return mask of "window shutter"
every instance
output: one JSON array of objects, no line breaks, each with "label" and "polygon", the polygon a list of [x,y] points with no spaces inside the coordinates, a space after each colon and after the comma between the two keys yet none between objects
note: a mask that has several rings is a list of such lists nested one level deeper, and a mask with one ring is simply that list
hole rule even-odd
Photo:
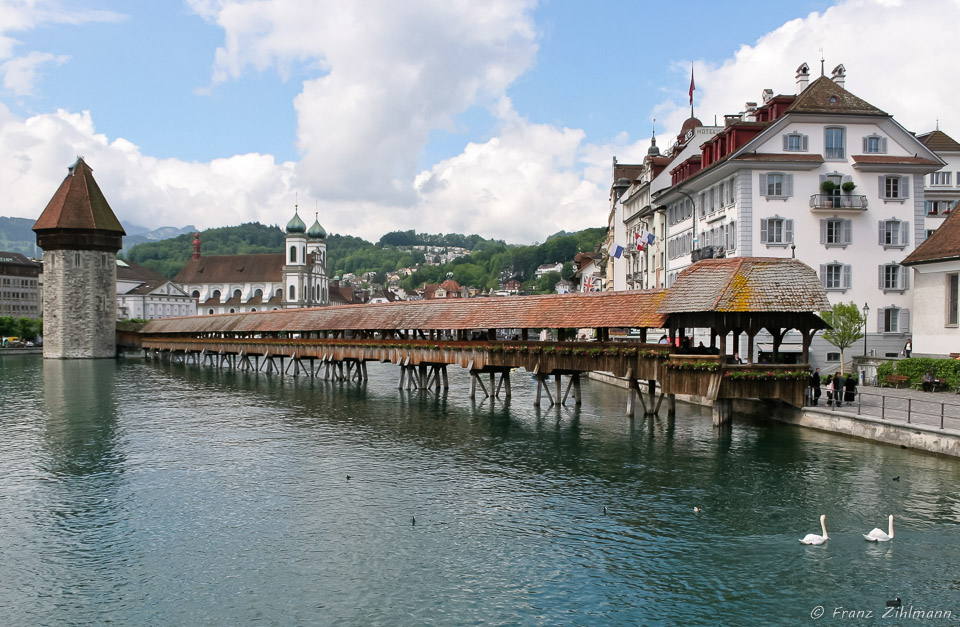
[{"label": "window shutter", "polygon": [[808,137],[807,135],[803,135],[801,140],[802,148],[803,151],[808,151]]},{"label": "window shutter", "polygon": [[827,264],[820,264],[820,277],[822,286],[826,289],[827,279]]},{"label": "window shutter", "polygon": [[885,308],[878,308],[877,313],[877,332],[882,334],[885,330],[884,325],[885,317]]},{"label": "window shutter", "polygon": [[884,154],[888,153],[887,152],[887,139],[888,138],[884,137],[880,139],[880,152]]},{"label": "window shutter", "polygon": [[879,223],[879,227],[878,244],[883,245],[884,243],[885,221],[881,220]]},{"label": "window shutter", "polygon": [[785,134],[782,136],[783,140],[783,150],[786,151],[788,150],[788,135]]},{"label": "window shutter", "polygon": [[783,188],[783,192],[784,196],[791,197],[793,194],[793,174],[784,174]]},{"label": "window shutter", "polygon": [[882,175],[878,177],[879,185],[879,198],[885,198],[885,177]]},{"label": "window shutter", "polygon": [[910,278],[910,268],[905,266],[901,266],[901,286],[903,290],[909,289]]},{"label": "window shutter", "polygon": [[909,176],[900,176],[900,198],[909,198]]},{"label": "window shutter", "polygon": [[825,219],[820,219],[820,244],[826,244],[827,232],[827,225],[828,221]]},{"label": "window shutter", "polygon": [[883,290],[884,286],[884,277],[885,265],[880,264],[878,267],[879,272],[878,273],[878,287]]},{"label": "window shutter", "polygon": [[852,266],[848,264],[844,264],[842,270],[842,287],[845,289],[850,289],[852,286]]},{"label": "window shutter", "polygon": [[793,231],[794,219],[788,219],[784,221],[784,243],[793,243]]},{"label": "window shutter", "polygon": [[845,244],[852,244],[852,219],[844,219],[842,226],[842,242]]},{"label": "window shutter", "polygon": [[767,173],[760,173],[759,178],[759,182],[760,194],[765,197],[768,195],[767,180]]},{"label": "window shutter", "polygon": [[768,219],[761,219],[760,224],[760,243],[767,243],[768,239]]},{"label": "window shutter", "polygon": [[867,154],[868,150],[868,139],[867,137],[863,137],[863,145],[862,152]]},{"label": "window shutter", "polygon": [[900,326],[899,330],[902,334],[910,331],[910,323],[909,325],[910,318],[909,313],[909,309],[905,308],[900,310],[899,317]]},{"label": "window shutter", "polygon": [[736,235],[736,221],[734,220],[730,222],[728,236],[728,248],[732,250],[736,249],[737,236]]},{"label": "window shutter", "polygon": [[901,236],[900,243],[903,247],[909,244],[909,221],[905,221],[900,223],[901,229]]}]

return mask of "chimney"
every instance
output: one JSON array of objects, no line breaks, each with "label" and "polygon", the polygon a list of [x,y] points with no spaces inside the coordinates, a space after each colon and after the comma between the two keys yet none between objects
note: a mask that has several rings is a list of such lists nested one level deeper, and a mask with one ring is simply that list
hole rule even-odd
[{"label": "chimney", "polygon": [[834,68],[832,72],[831,78],[839,87],[844,88],[845,78],[845,68],[842,63]]},{"label": "chimney", "polygon": [[762,99],[764,104],[766,104],[773,99],[774,95],[772,89],[767,88],[762,91]]},{"label": "chimney", "polygon": [[755,122],[756,118],[757,102],[745,102],[745,111],[743,115],[743,121],[748,122]]},{"label": "chimney", "polygon": [[200,259],[201,256],[200,249],[201,244],[199,238],[199,233],[195,233],[195,237],[192,243],[193,245],[193,252],[192,259]]},{"label": "chimney", "polygon": [[796,84],[797,88],[796,92],[798,95],[804,91],[808,85],[809,81],[809,76],[810,70],[809,66],[805,61],[797,68],[796,79]]}]

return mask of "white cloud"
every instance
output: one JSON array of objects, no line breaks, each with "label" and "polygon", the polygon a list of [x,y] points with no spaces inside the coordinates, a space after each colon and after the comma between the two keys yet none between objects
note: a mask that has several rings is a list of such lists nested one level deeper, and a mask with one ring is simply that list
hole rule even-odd
[{"label": "white cloud", "polygon": [[452,129],[455,117],[473,105],[494,103],[511,83],[531,65],[536,49],[530,1],[497,0],[481,3],[450,2],[446,0],[376,0],[364,3],[274,0],[252,3],[225,0],[190,3],[194,10],[224,28],[225,44],[217,50],[213,73],[214,83],[238,77],[249,68],[260,71],[275,67],[283,75],[293,63],[316,66],[319,76],[306,81],[295,102],[298,118],[299,178],[319,196],[333,200],[364,199],[405,206],[415,200],[412,186],[417,160],[434,129]]},{"label": "white cloud", "polygon": [[[960,3],[956,0],[927,0],[923,2],[900,2],[896,0],[848,0],[821,12],[792,20],[750,45],[742,45],[732,57],[718,65],[699,61],[694,63],[696,75],[696,113],[705,124],[712,124],[715,114],[722,125],[723,114],[743,112],[745,101],[760,101],[762,89],[770,87],[777,94],[795,94],[795,69],[806,60],[814,77],[819,76],[821,47],[826,60],[825,69],[827,76],[841,62],[847,70],[846,89],[890,114],[908,129],[919,133],[933,130],[938,117],[941,129],[960,138],[960,115],[954,105],[960,98],[960,85],[950,67],[950,43],[955,39],[955,25],[960,22]],[[657,119],[664,119],[670,132],[676,132],[689,113],[687,96],[689,61],[677,62],[677,94],[657,108]]]},{"label": "white cloud", "polygon": [[13,53],[19,43],[10,33],[23,32],[45,24],[81,24],[91,22],[116,21],[122,19],[121,15],[110,11],[79,8],[72,4],[65,6],[58,0],[0,0],[0,61],[4,61],[0,66],[0,74],[3,78],[4,87],[17,95],[29,95],[33,93],[39,66],[49,63],[62,64],[70,58],[66,55],[55,55],[49,52],[31,51],[23,56],[17,56]]},{"label": "white cloud", "polygon": [[70,57],[66,55],[54,55],[50,53],[32,52],[25,56],[14,58],[0,64],[0,73],[3,77],[4,87],[19,95],[33,95],[34,87],[38,67],[45,64],[53,63],[59,65],[67,61]]}]

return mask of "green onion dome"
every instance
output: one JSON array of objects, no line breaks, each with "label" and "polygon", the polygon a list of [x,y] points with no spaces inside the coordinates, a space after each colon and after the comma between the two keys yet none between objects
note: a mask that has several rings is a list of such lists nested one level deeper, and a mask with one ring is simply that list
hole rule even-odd
[{"label": "green onion dome", "polygon": [[327,234],[324,228],[320,224],[318,220],[316,220],[307,232],[307,237],[314,239],[325,239]]},{"label": "green onion dome", "polygon": [[286,227],[286,231],[289,235],[289,233],[304,233],[306,230],[306,225],[301,219],[295,209],[295,214],[293,218],[289,221]]}]

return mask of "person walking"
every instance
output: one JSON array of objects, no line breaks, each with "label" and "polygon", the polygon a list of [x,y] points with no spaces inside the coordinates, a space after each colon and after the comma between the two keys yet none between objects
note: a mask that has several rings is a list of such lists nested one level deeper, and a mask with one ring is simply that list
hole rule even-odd
[{"label": "person walking", "polygon": [[908,339],[905,344],[903,349],[903,353],[906,358],[910,358],[912,351],[912,339]]},{"label": "person walking", "polygon": [[834,389],[834,374],[829,374],[826,379],[824,387],[826,392],[827,400],[827,405],[831,407],[833,403]]},{"label": "person walking", "polygon": [[811,388],[812,405],[817,406],[819,402],[819,398],[821,397],[821,382],[820,369],[818,367],[811,375],[809,384]]}]

